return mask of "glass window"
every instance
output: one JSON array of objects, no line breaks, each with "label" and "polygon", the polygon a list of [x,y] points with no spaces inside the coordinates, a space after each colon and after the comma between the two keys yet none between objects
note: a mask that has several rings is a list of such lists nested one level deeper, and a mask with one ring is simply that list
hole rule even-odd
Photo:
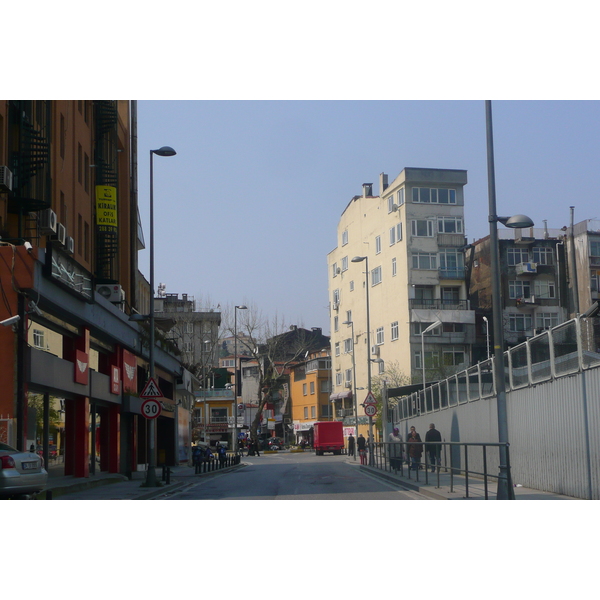
[{"label": "glass window", "polygon": [[396,321],[391,323],[391,340],[393,341],[397,340],[399,336],[399,332],[398,321]]},{"label": "glass window", "polygon": [[396,240],[396,228],[395,226],[389,229],[389,245],[391,246],[395,244]]},{"label": "glass window", "polygon": [[433,221],[429,220],[411,220],[411,227],[412,235],[416,237],[433,237]]},{"label": "glass window", "polygon": [[346,369],[345,372],[345,381],[346,383],[350,383],[352,379],[352,369]]},{"label": "glass window", "polygon": [[382,275],[381,266],[377,267],[371,271],[371,285],[373,286],[378,284],[381,283],[382,279]]},{"label": "glass window", "polygon": [[33,343],[34,347],[41,349],[45,349],[44,340],[44,331],[42,330],[34,329],[33,332]]},{"label": "glass window", "polygon": [[463,225],[462,218],[458,217],[439,217],[438,220],[438,233],[463,233]]},{"label": "glass window", "polygon": [[348,232],[346,229],[342,234],[342,245],[344,245],[348,244]]},{"label": "glass window", "polygon": [[387,202],[388,200],[388,213],[390,213],[393,211],[394,203],[394,198],[393,193],[392,195],[388,197]]},{"label": "glass window", "polygon": [[305,382],[303,385],[303,395],[306,396],[307,394],[307,385]]},{"label": "glass window", "polygon": [[529,254],[528,250],[523,248],[509,247],[507,250],[507,264],[510,266],[514,266],[521,263],[529,262]]},{"label": "glass window", "polygon": [[530,298],[530,281],[513,280],[509,280],[509,299]]},{"label": "glass window", "polygon": [[314,406],[311,406],[311,417],[312,419],[316,418],[316,406],[312,405]]},{"label": "glass window", "polygon": [[549,247],[534,247],[532,252],[533,256],[533,262],[538,264],[545,265],[554,265],[553,256],[553,248]]},{"label": "glass window", "polygon": [[340,342],[336,342],[334,347],[335,349],[335,356],[340,356]]},{"label": "glass window", "polygon": [[304,407],[304,419],[308,419],[308,407]]},{"label": "glass window", "polygon": [[412,253],[412,269],[431,270],[437,270],[437,255],[434,253]]},{"label": "glass window", "polygon": [[337,272],[338,266],[337,268],[337,263],[333,263],[332,268],[332,277],[336,277],[338,273]]},{"label": "glass window", "polygon": [[590,241],[590,256],[599,257],[600,257],[600,241]]},{"label": "glass window", "polygon": [[392,259],[392,276],[396,276],[397,272],[397,261],[395,257],[393,258]]},{"label": "glass window", "polygon": [[412,198],[414,203],[427,203],[450,204],[456,204],[456,190],[444,188],[412,188]]},{"label": "glass window", "polygon": [[376,254],[379,254],[381,251],[381,238],[380,236],[376,236],[375,241],[375,248]]},{"label": "glass window", "polygon": [[510,313],[509,316],[509,331],[514,332],[519,332],[530,331],[532,328],[532,319],[531,315],[528,315],[516,313]]},{"label": "glass window", "polygon": [[[438,351],[425,351],[425,367],[430,369],[439,367],[439,355]],[[423,369],[423,364],[421,358],[421,350],[416,350],[414,355],[415,361],[415,368],[419,369]]]},{"label": "glass window", "polygon": [[309,387],[311,396],[315,394],[315,384],[314,382],[310,382]]},{"label": "glass window", "polygon": [[397,231],[396,236],[397,241],[400,242],[402,239],[402,223],[398,223],[396,227]]},{"label": "glass window", "polygon": [[384,343],[384,327],[378,327],[376,331],[376,345],[380,345]]},{"label": "glass window", "polygon": [[442,349],[443,361],[444,366],[458,366],[464,364],[466,360],[466,354],[464,348],[456,347],[451,347]]},{"label": "glass window", "polygon": [[534,283],[534,291],[536,297],[550,299],[555,299],[555,285],[554,281],[536,280]]},{"label": "glass window", "polygon": [[352,338],[348,338],[344,340],[344,353],[351,353],[353,349],[352,340]]},{"label": "glass window", "polygon": [[341,267],[341,271],[343,272],[347,270],[348,270],[348,256],[346,256],[342,258]]},{"label": "glass window", "polygon": [[401,188],[397,193],[397,200],[398,206],[402,206],[404,203],[404,188]]},{"label": "glass window", "polygon": [[535,317],[536,319],[536,329],[548,329],[559,325],[559,315],[555,313],[537,313]]}]

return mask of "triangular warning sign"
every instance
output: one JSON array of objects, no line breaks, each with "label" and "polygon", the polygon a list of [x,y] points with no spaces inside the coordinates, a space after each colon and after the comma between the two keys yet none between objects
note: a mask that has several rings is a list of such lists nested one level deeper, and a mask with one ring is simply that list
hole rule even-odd
[{"label": "triangular warning sign", "polygon": [[365,405],[375,405],[378,403],[377,402],[372,392],[369,392],[366,397],[363,403]]},{"label": "triangular warning sign", "polygon": [[140,395],[140,397],[145,399],[152,398],[157,398],[164,397],[158,385],[157,381],[153,378],[149,378],[143,390]]}]

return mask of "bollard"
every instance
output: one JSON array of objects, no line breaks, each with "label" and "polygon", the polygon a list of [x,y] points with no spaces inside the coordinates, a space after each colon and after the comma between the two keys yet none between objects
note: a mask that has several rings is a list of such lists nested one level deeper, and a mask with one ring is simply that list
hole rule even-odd
[{"label": "bollard", "polygon": [[170,478],[171,472],[170,467],[167,466],[166,469],[166,484],[169,485],[170,483]]}]

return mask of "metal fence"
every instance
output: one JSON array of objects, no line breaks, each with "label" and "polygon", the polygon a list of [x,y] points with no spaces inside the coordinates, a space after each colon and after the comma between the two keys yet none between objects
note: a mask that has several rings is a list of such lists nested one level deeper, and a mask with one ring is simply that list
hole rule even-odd
[{"label": "metal fence", "polygon": [[450,482],[450,491],[454,492],[455,476],[462,476],[461,484],[465,485],[466,497],[469,498],[469,480],[475,478],[482,479],[484,483],[484,499],[489,499],[489,481],[496,482],[500,476],[489,471],[493,470],[498,473],[496,468],[499,463],[499,446],[507,446],[507,470],[509,478],[509,490],[512,490],[512,482],[510,474],[510,461],[509,444],[491,443],[435,442],[438,448],[436,464],[431,463],[428,448],[432,443],[420,443],[424,448],[421,458],[412,466],[408,450],[411,443],[386,443],[373,443],[373,453],[369,465],[375,468],[405,476],[418,482],[424,480],[425,484],[429,484],[431,479],[439,488],[442,473],[449,474]]}]

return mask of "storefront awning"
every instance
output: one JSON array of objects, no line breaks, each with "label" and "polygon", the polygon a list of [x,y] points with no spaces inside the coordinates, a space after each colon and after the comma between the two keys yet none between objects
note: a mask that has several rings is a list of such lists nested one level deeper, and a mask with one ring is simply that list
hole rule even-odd
[{"label": "storefront awning", "polygon": [[335,394],[331,394],[330,397],[330,401],[340,400],[345,399],[351,399],[352,397],[352,392],[353,391],[349,390],[348,391],[340,392]]}]

